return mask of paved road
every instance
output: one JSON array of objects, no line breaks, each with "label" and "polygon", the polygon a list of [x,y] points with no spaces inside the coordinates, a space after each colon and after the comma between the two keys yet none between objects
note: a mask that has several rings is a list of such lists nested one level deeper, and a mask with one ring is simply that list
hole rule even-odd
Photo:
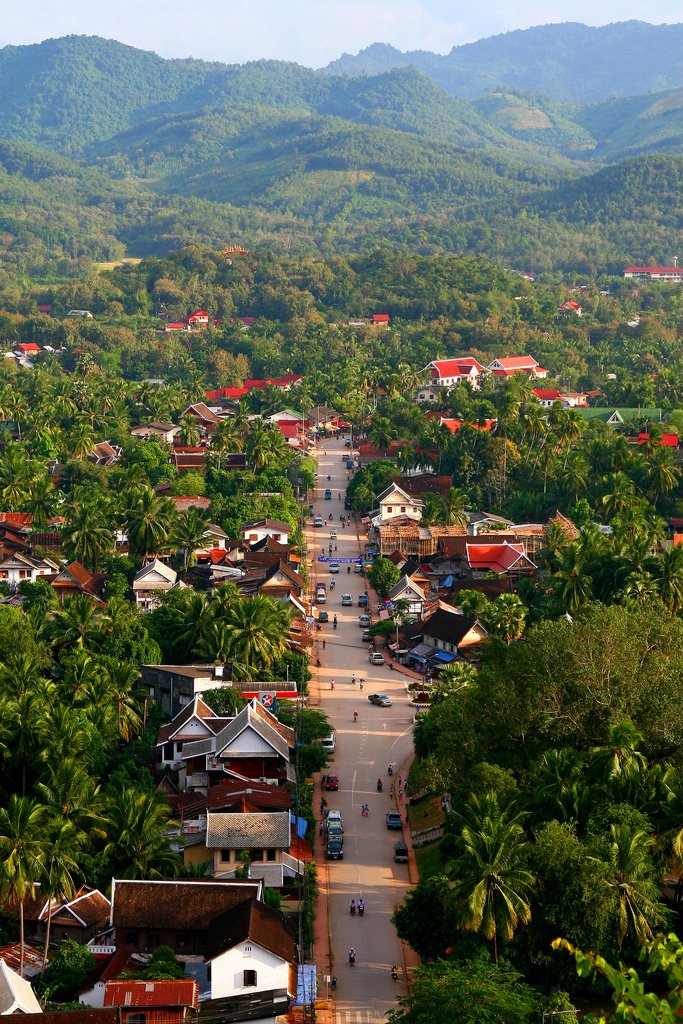
[{"label": "paved road", "polygon": [[[342,563],[340,573],[332,577],[327,566],[316,561],[324,543],[327,556],[330,528],[337,529],[337,556],[354,558],[361,552],[355,523],[342,529],[340,525],[347,474],[342,458],[343,441],[326,442],[326,454],[320,450],[318,480],[314,503],[315,512],[331,519],[327,527],[309,530],[309,551],[313,558],[312,586],[321,581],[327,585],[327,605],[331,623],[322,627],[327,649],[319,645],[322,704],[337,733],[337,751],[329,770],[338,772],[341,784],[339,792],[327,794],[328,806],[342,811],[345,832],[344,861],[329,862],[329,910],[334,974],[339,978],[335,1004],[337,1024],[373,1024],[385,1020],[385,1014],[405,990],[401,947],[390,919],[408,885],[408,866],[393,862],[393,844],[402,834],[385,828],[385,812],[395,807],[389,791],[388,764],[402,761],[411,751],[412,714],[408,704],[403,677],[383,667],[371,666],[358,622],[357,596],[367,590],[365,577],[348,572]],[[366,697],[373,692],[386,692],[395,703],[385,710],[370,704]],[[363,897],[367,909],[363,918],[349,914],[349,901]],[[393,962],[401,967],[401,979],[393,982],[389,971]],[[346,954],[352,945],[357,953],[356,967],[350,967]],[[352,594],[353,607],[341,607],[342,593]],[[365,677],[364,693],[351,680],[354,670],[358,678]],[[386,787],[381,795],[376,790],[376,778],[381,777]],[[362,804],[369,804],[369,817],[361,817]],[[324,500],[324,488],[332,488],[332,500]],[[332,620],[336,611],[339,629],[333,631]],[[353,709],[359,711],[359,722],[353,724]],[[332,578],[336,589],[329,590]]]}]

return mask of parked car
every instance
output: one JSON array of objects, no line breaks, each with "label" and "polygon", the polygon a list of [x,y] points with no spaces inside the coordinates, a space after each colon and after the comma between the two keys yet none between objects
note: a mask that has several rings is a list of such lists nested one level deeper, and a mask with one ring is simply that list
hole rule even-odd
[{"label": "parked car", "polygon": [[382,707],[392,707],[392,700],[384,693],[369,694],[368,700],[373,704]]},{"label": "parked car", "polygon": [[324,584],[318,584],[316,591],[316,600],[318,604],[326,603],[326,588]]},{"label": "parked car", "polygon": [[368,628],[371,624],[371,618],[369,614],[361,614],[358,619],[358,626],[364,629]]},{"label": "parked car", "polygon": [[334,561],[329,563],[329,572],[333,574],[338,574],[340,570],[340,566],[339,562]]},{"label": "parked car", "polygon": [[327,774],[325,782],[325,789],[328,791],[337,791],[339,788],[339,780],[337,774]]},{"label": "parked car", "polygon": [[344,509],[349,511],[352,510],[352,506],[351,499],[347,498],[345,498],[344,503]]},{"label": "parked car", "polygon": [[402,822],[400,813],[396,811],[390,811],[386,813],[386,827],[390,830],[400,830],[402,827]]},{"label": "parked car", "polygon": [[315,516],[313,521],[313,525],[315,528],[319,528],[323,527],[323,521],[322,517],[318,516]]},{"label": "parked car", "polygon": [[326,845],[326,855],[328,859],[343,859],[343,842],[337,838],[333,838],[329,838]]},{"label": "parked car", "polygon": [[325,500],[331,500],[332,497],[332,493],[330,488],[326,488],[325,491],[324,496]]},{"label": "parked car", "polygon": [[364,630],[361,638],[362,642],[371,642],[375,640],[369,629]]},{"label": "parked car", "polygon": [[375,665],[385,665],[385,659],[383,654],[374,650],[369,653],[369,660],[370,664]]},{"label": "parked car", "polygon": [[357,605],[360,607],[368,607],[368,595],[365,593],[363,593],[358,596]]},{"label": "parked car", "polygon": [[342,596],[341,602],[342,606],[347,606],[347,607],[352,605],[352,598],[350,594],[344,593]]},{"label": "parked car", "polygon": [[364,570],[363,567],[362,563],[358,562],[356,564],[355,562],[353,569],[354,573],[358,574],[362,574]]},{"label": "parked car", "polygon": [[326,820],[328,824],[336,820],[340,825],[343,824],[341,811],[335,809],[331,809],[326,812]]},{"label": "parked car", "polygon": [[332,838],[340,840],[343,845],[343,834],[344,836],[343,828],[338,821],[328,822],[327,823],[327,832],[328,840]]},{"label": "parked car", "polygon": [[406,843],[402,841],[399,841],[394,844],[394,861],[398,863],[407,863],[408,859],[408,848]]},{"label": "parked car", "polygon": [[329,622],[329,613],[325,610],[320,610],[318,616],[318,620],[321,624]]},{"label": "parked car", "polygon": [[334,753],[336,748],[336,735],[333,733],[326,737],[321,740],[321,746],[323,750],[327,753]]}]

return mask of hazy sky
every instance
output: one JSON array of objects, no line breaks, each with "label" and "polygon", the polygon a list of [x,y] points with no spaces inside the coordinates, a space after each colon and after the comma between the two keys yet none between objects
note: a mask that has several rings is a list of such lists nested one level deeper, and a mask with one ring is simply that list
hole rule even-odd
[{"label": "hazy sky", "polygon": [[230,62],[241,62],[263,57],[293,60],[309,66],[321,66],[345,51],[354,53],[373,42],[388,42],[401,49],[427,49],[445,53],[454,45],[514,29],[553,22],[576,21],[595,26],[634,18],[658,23],[683,21],[683,0],[661,0],[650,8],[639,0],[531,0],[515,5],[508,0],[486,0],[482,3],[463,0],[18,0],[0,0],[0,45],[38,42],[46,38],[71,34],[100,35],[156,52],[166,57],[193,57]]}]

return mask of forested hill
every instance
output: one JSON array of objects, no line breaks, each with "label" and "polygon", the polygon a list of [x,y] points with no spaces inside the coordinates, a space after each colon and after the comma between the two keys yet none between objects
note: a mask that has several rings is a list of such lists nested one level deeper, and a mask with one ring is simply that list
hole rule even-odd
[{"label": "forested hill", "polygon": [[541,94],[557,99],[582,103],[598,103],[614,96],[630,96],[673,89],[683,85],[683,25],[653,25],[638,21],[628,21],[595,28],[575,23],[548,25],[510,32],[456,47],[444,56],[424,51],[402,52],[384,44],[374,44],[355,55],[345,54],[325,67],[329,74],[372,75],[409,64],[431,77],[451,94],[467,98],[478,98],[488,91],[505,88]]}]

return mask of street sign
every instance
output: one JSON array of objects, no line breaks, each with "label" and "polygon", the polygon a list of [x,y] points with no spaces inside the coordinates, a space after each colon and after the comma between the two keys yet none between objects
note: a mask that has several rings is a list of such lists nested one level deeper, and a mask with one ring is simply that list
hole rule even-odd
[{"label": "street sign", "polygon": [[340,558],[329,556],[319,555],[317,560],[322,563],[333,562],[344,564],[358,564],[362,563],[362,559],[360,557],[356,558],[346,558],[340,557]]}]

